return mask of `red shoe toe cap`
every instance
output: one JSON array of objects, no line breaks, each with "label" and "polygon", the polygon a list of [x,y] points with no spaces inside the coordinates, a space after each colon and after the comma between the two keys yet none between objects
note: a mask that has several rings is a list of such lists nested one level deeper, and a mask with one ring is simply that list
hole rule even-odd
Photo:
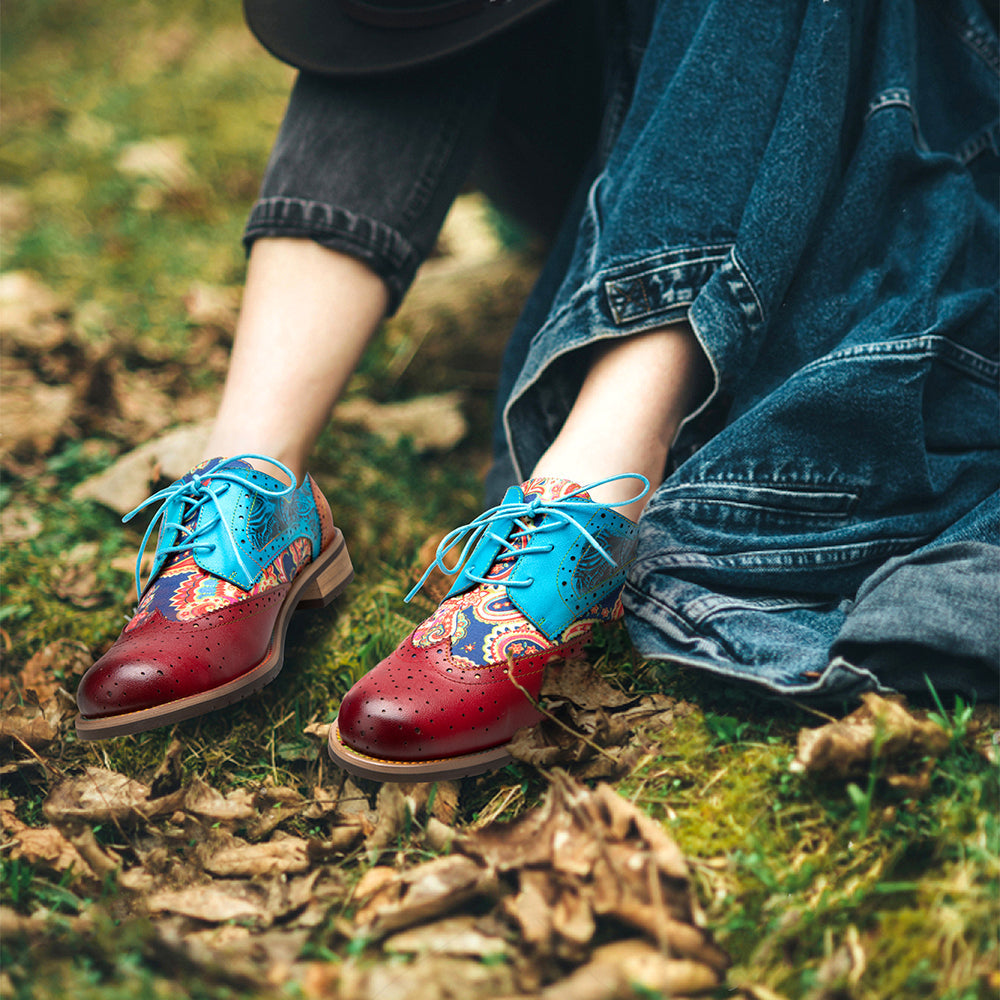
[{"label": "red shoe toe cap", "polygon": [[[506,743],[519,728],[538,722],[541,715],[507,675],[506,667],[494,666],[479,667],[452,657],[447,640],[427,648],[414,646],[408,637],[395,651],[352,687],[342,702],[338,717],[340,736],[345,745],[358,752],[382,759],[404,761],[423,761],[477,752]],[[518,664],[519,682],[536,698],[540,687],[543,664]]]},{"label": "red shoe toe cap", "polygon": [[255,668],[268,653],[276,618],[288,585],[208,614],[192,622],[171,622],[158,613],[131,631],[125,631],[103,657],[93,664],[81,680],[76,695],[79,711],[87,719],[103,718],[165,705],[186,697],[203,695]]},{"label": "red shoe toe cap", "polygon": [[88,718],[101,718],[138,710],[169,702],[178,697],[170,691],[178,686],[179,680],[175,677],[172,683],[161,665],[151,660],[122,658],[114,646],[108,653],[94,664],[81,681],[76,693],[78,707],[82,715]]}]

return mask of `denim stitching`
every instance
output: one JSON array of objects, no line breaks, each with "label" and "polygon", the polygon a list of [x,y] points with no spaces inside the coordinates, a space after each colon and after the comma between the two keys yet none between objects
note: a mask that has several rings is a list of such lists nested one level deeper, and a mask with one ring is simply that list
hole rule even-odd
[{"label": "denim stitching", "polygon": [[812,546],[795,549],[784,548],[776,551],[756,550],[727,554],[709,554],[691,551],[663,551],[634,563],[636,576],[646,565],[657,569],[685,567],[689,568],[780,569],[791,570],[815,568],[821,566],[849,566],[867,562],[874,556],[885,556],[909,551],[928,540],[926,536],[920,535],[871,540],[867,542],[850,542],[825,546]]},{"label": "denim stitching", "polygon": [[996,120],[966,141],[954,154],[961,163],[967,165],[981,153],[987,150],[991,150],[996,154],[1000,154],[1000,120]]},{"label": "denim stitching", "polygon": [[842,361],[853,360],[863,360],[878,356],[908,356],[916,358],[933,358],[949,364],[956,369],[991,385],[996,382],[1000,371],[1000,363],[979,354],[939,334],[925,334],[919,336],[897,341],[886,341],[858,346],[831,353],[808,364],[801,369],[802,373]]},{"label": "denim stitching", "polygon": [[[383,257],[396,269],[404,267],[415,257],[415,250],[399,232],[372,218],[358,215],[322,202],[284,197],[274,197],[258,201],[252,208],[244,236],[247,241],[271,231],[304,233],[317,238],[330,237],[338,238]],[[301,212],[300,218],[294,218],[293,206]],[[317,209],[324,218],[317,218]]]},{"label": "denim stitching", "polygon": [[662,485],[651,502],[655,502],[657,508],[665,504],[678,505],[720,504],[816,517],[848,517],[861,497],[855,489],[824,489],[821,484],[791,482],[781,479],[754,480],[727,478],[707,478],[694,480],[674,486]]},{"label": "denim stitching", "polygon": [[[764,513],[774,515],[773,519],[813,519],[825,521],[845,520],[851,516],[851,508],[856,504],[852,503],[847,504],[844,509],[832,510],[811,509],[760,502],[749,498],[731,498],[723,496],[681,496],[673,499],[667,498],[658,503],[657,510],[669,504],[672,508],[684,508],[693,509],[703,506],[712,506]],[[856,495],[850,498],[857,502]],[[676,491],[681,491],[683,487],[677,487]]]},{"label": "denim stitching", "polygon": [[876,112],[888,107],[899,107],[907,109],[912,114],[914,110],[910,93],[907,88],[899,87],[885,90],[878,94],[869,104],[864,119],[867,123]]},{"label": "denim stitching", "polygon": [[827,599],[786,598],[780,597],[761,598],[756,600],[717,594],[711,594],[685,603],[685,614],[694,625],[710,621],[714,616],[730,611],[760,611],[768,613],[797,610],[819,610],[833,606],[837,603]]},{"label": "denim stitching", "polygon": [[[741,260],[737,249],[734,245],[730,253],[730,261],[726,261],[720,266],[718,274],[722,277],[741,310],[750,332],[756,332],[765,322],[765,313],[763,304],[747,269]],[[735,270],[738,279],[728,277],[730,270]]]},{"label": "denim stitching", "polygon": [[992,32],[980,24],[957,17],[951,10],[945,9],[943,4],[937,3],[937,12],[944,22],[955,32],[955,36],[975,55],[980,58],[993,72],[1000,74],[1000,55]]}]

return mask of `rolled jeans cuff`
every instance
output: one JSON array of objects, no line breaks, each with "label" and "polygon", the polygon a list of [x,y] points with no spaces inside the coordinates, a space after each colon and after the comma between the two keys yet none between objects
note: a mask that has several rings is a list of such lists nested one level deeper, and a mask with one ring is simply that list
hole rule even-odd
[{"label": "rolled jeans cuff", "polygon": [[389,313],[395,312],[420,263],[430,254],[447,211],[466,179],[489,122],[499,67],[489,58],[477,64],[463,57],[408,75],[403,86],[398,79],[346,81],[303,73],[298,76],[243,237],[247,248],[260,237],[306,238],[361,260],[383,279],[389,291]]}]

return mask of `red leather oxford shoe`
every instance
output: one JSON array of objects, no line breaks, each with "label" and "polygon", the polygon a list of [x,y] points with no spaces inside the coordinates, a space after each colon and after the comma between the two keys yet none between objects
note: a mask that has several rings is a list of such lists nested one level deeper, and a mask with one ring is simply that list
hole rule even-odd
[{"label": "red leather oxford shoe", "polygon": [[[346,694],[330,733],[329,750],[335,762],[356,775],[379,780],[431,780],[475,774],[501,766],[511,758],[505,747],[517,730],[541,720],[537,705],[546,666],[581,652],[596,622],[619,619],[625,571],[634,554],[637,526],[607,505],[595,504],[579,485],[562,480],[538,479],[510,489],[502,504],[446,537],[433,564],[459,577],[438,609]],[[444,555],[459,543],[465,545],[456,567],[444,566]]]},{"label": "red leather oxford shoe", "polygon": [[273,679],[282,667],[285,631],[292,614],[298,606],[324,606],[345,588],[354,574],[343,536],[334,526],[327,502],[309,476],[301,485],[286,486],[243,461],[217,459],[203,464],[140,506],[163,501],[147,532],[142,549],[158,521],[162,524],[150,578],[143,590],[136,612],[114,645],[85,674],[76,693],[80,713],[75,725],[81,739],[96,739],[143,731],[204,713],[242,699]]}]

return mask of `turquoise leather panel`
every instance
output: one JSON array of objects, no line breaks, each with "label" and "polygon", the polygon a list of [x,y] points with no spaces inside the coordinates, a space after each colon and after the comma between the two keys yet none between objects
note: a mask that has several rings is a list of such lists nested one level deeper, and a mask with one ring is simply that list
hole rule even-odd
[{"label": "turquoise leather panel", "polygon": [[[561,500],[553,501],[535,500],[540,506],[524,550],[514,554],[511,571],[495,581],[506,586],[510,601],[552,641],[574,622],[610,593],[623,585],[625,572],[635,554],[638,526],[610,508],[585,500]],[[495,519],[474,548],[447,596],[457,595],[481,583],[499,556],[514,553],[491,535],[508,540],[516,529],[515,517]],[[520,518],[525,518],[524,495],[519,487],[509,487],[501,506],[487,513],[491,517],[502,514],[504,505],[517,505]],[[582,531],[592,536],[614,562],[609,563]],[[555,510],[574,518],[569,521]],[[545,513],[545,504],[550,504],[550,513]]]},{"label": "turquoise leather panel", "polygon": [[[564,522],[551,530],[537,533],[534,539],[554,546],[549,553],[527,553],[520,557],[507,580],[509,598],[548,638],[554,640],[574,621],[581,617],[600,600],[623,585],[626,571],[634,556],[638,529],[636,524],[606,507],[581,503],[577,519],[618,564],[610,565],[572,523]],[[517,587],[516,582],[531,580],[532,586]],[[582,517],[585,507],[593,511],[587,520]]]},{"label": "turquoise leather panel", "polygon": [[[293,491],[282,493],[287,488],[279,481],[243,463],[211,465],[185,477],[175,485],[176,490],[166,501],[154,564],[148,579],[154,579],[166,560],[178,546],[190,546],[195,563],[206,572],[249,590],[269,565],[296,539],[309,538],[314,558],[321,549],[321,524],[308,478]],[[261,490],[283,494],[276,497],[266,496]],[[188,532],[178,527],[187,518]],[[218,479],[210,475],[215,468],[221,474]]]}]

